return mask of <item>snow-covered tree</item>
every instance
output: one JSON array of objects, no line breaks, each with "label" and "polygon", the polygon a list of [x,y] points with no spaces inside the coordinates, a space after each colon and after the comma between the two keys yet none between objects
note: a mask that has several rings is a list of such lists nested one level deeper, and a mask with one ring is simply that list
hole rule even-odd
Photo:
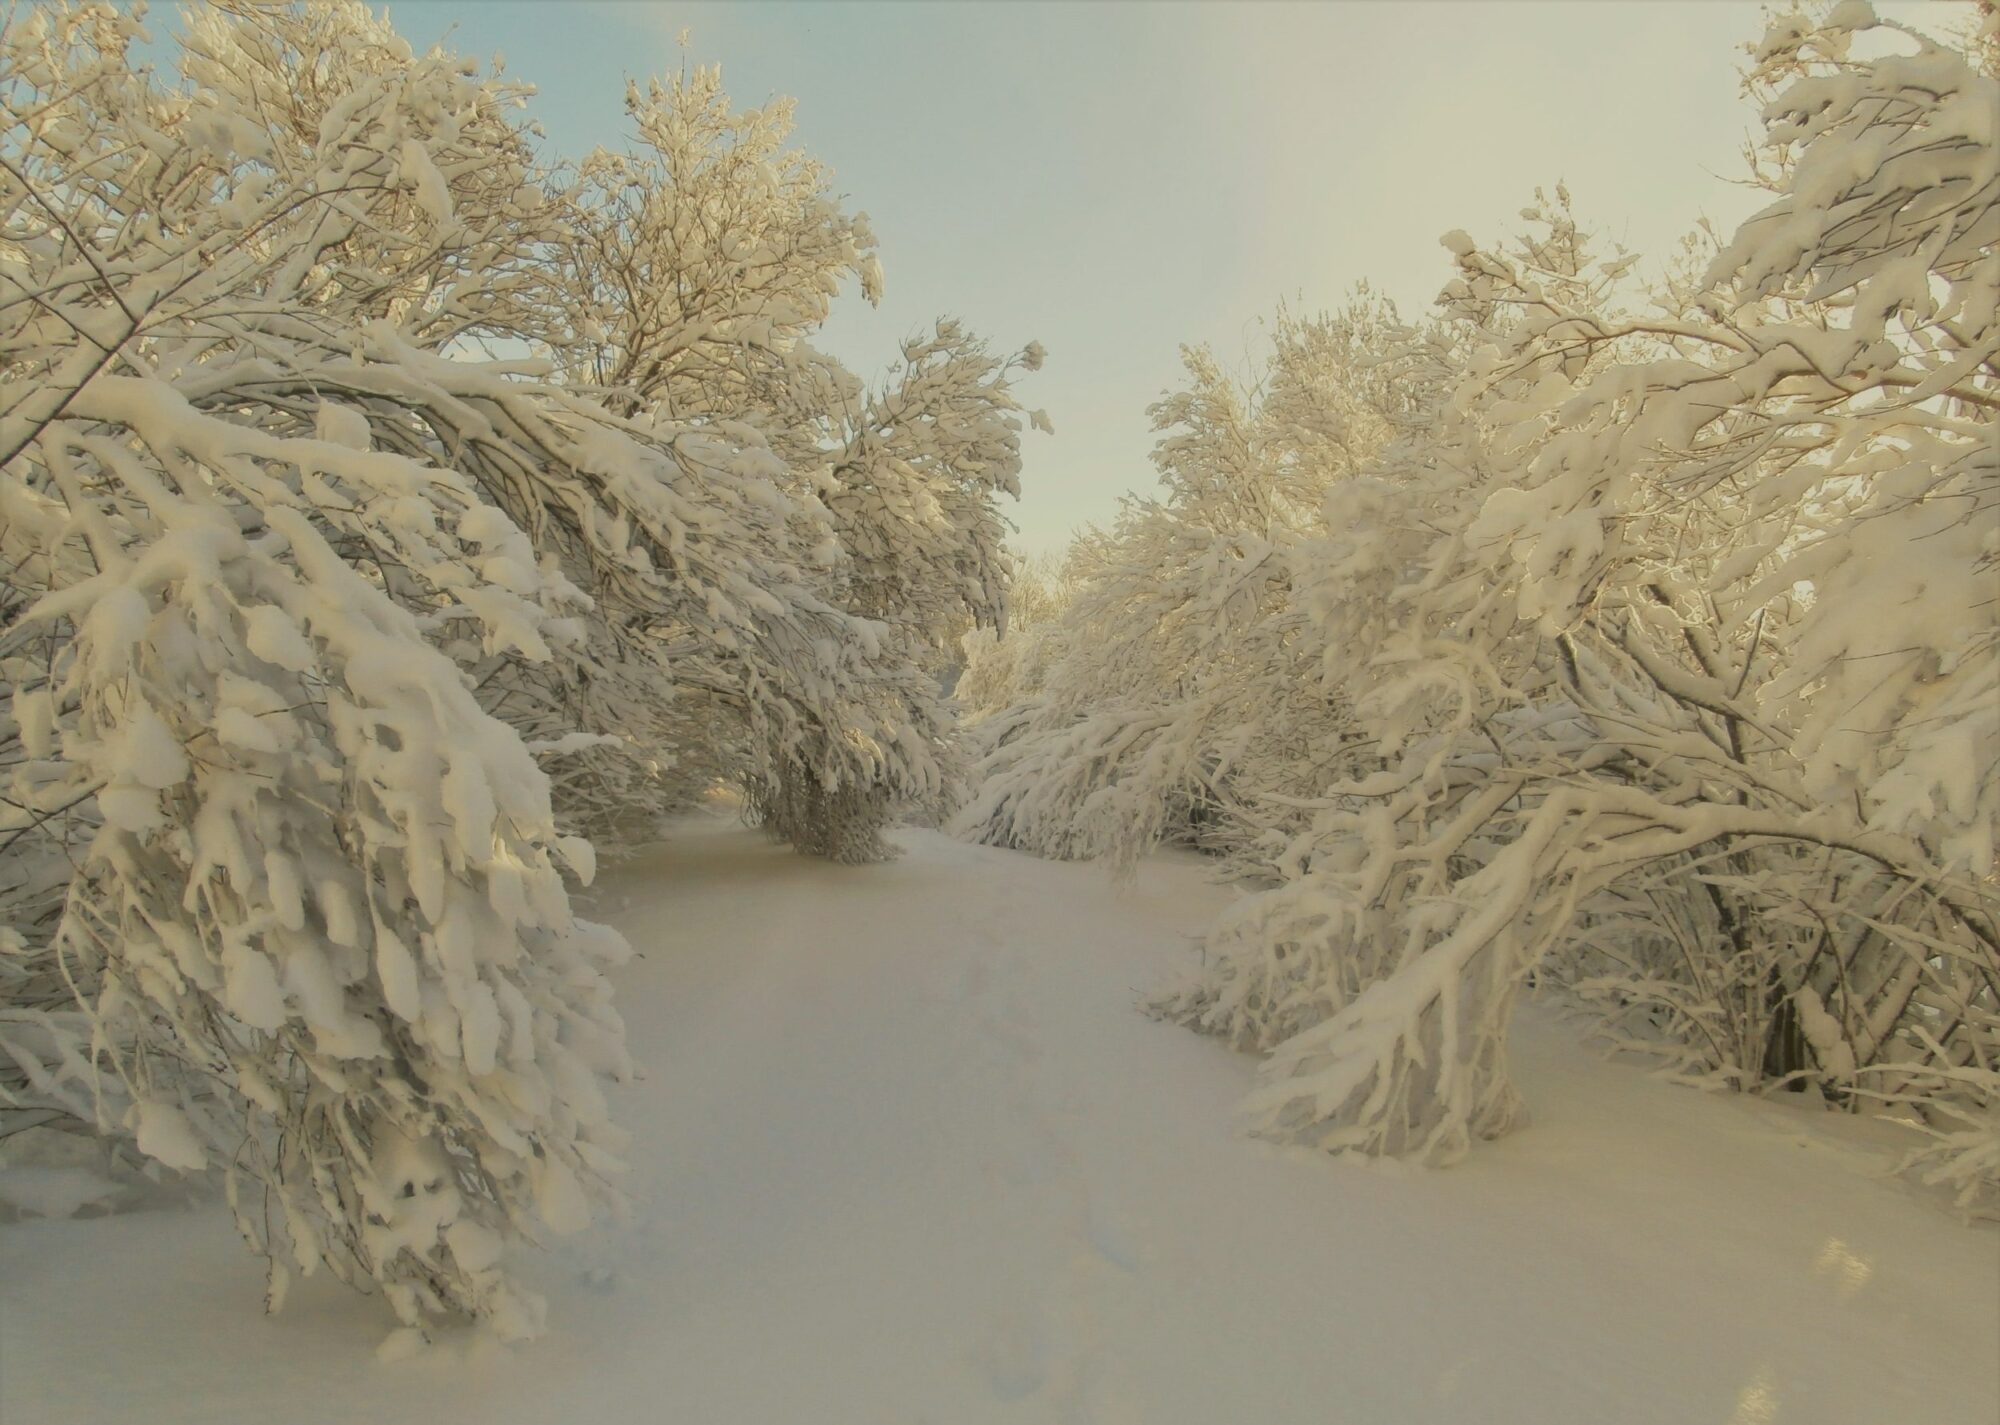
[{"label": "snow-covered tree", "polygon": [[[1197,573],[1207,522],[1171,520],[1076,599],[1075,628],[1120,588],[1169,591],[1126,640],[1077,635],[1048,677],[1044,707],[1000,739],[975,806],[981,834],[1060,853],[1130,852],[1174,827],[1160,794],[1242,764],[1171,744],[1216,657],[1198,641],[1141,664],[1129,652],[1196,616],[1233,661],[1265,642],[1289,655],[1231,669],[1256,683],[1246,745],[1280,748],[1250,790],[1207,807],[1236,826],[1198,836],[1268,883],[1216,927],[1203,973],[1161,1009],[1271,1055],[1253,1105],[1268,1130],[1320,1144],[1448,1158],[1519,1120],[1504,1057],[1510,1010],[1531,974],[1563,984],[1601,1007],[1612,1043],[1666,1050],[1686,1075],[1741,1086],[1809,1086],[1845,1108],[1902,1103],[1936,1135],[1920,1169],[1972,1199],[1993,1183],[2000,1086],[2000,906],[1993,889],[2000,725],[1994,582],[1996,307],[1995,77],[1987,50],[1941,44],[1844,3],[1820,19],[1780,18],[1757,52],[1750,81],[1764,103],[1766,208],[1650,295],[1632,289],[1628,255],[1594,253],[1560,193],[1530,211],[1537,233],[1504,250],[1448,236],[1460,273],[1442,297],[1440,329],[1374,344],[1410,402],[1368,401],[1384,433],[1355,460],[1324,440],[1301,453],[1325,499],[1279,579],[1246,585],[1240,571],[1269,556],[1245,534],[1223,548],[1239,561]],[[1275,389],[1245,415],[1198,382],[1161,463],[1175,500],[1252,484],[1250,531],[1279,527],[1292,474],[1267,452],[1374,390],[1351,370],[1278,406]],[[1209,614],[1251,587],[1236,629]],[[1303,716],[1295,754],[1278,710]],[[1105,699],[1062,704],[1097,683]]]},{"label": "snow-covered tree", "polygon": [[[1009,389],[1014,371],[1039,369],[1043,352],[1034,345],[1008,360],[994,356],[956,321],[946,320],[928,338],[906,341],[893,382],[846,415],[828,503],[851,557],[847,598],[859,611],[896,626],[929,651],[946,652],[956,643],[966,619],[975,627],[1000,628],[1007,618],[1011,566],[1003,544],[1008,527],[997,506],[998,495],[1019,496],[1021,408]],[[1029,418],[1046,428],[1046,418],[1036,411]]]},{"label": "snow-covered tree", "polygon": [[1050,668],[1063,657],[1067,607],[1081,584],[1088,540],[1078,540],[1062,555],[1047,554],[1016,562],[1011,572],[1006,629],[969,627],[960,639],[961,670],[952,694],[968,719],[983,719],[1017,706],[1045,686]]},{"label": "snow-covered tree", "polygon": [[[866,215],[842,211],[825,167],[790,146],[790,102],[735,111],[714,68],[700,68],[627,91],[636,144],[628,151],[593,153],[571,183],[552,285],[536,301],[545,342],[572,383],[601,386],[612,404],[659,420],[696,421],[753,435],[782,462],[774,481],[783,495],[822,522],[796,543],[830,619],[798,653],[823,648],[862,663],[852,710],[814,717],[825,695],[790,668],[757,666],[771,656],[767,640],[721,641],[692,625],[659,630],[676,652],[678,699],[663,710],[653,763],[681,762],[683,792],[714,776],[740,782],[763,820],[793,844],[845,860],[885,855],[879,832],[901,807],[938,804],[949,794],[952,726],[932,669],[963,620],[992,625],[1004,617],[1007,571],[999,497],[1018,495],[1020,417],[1010,380],[1042,362],[1039,346],[1002,360],[953,320],[905,344],[900,366],[877,392],[809,342],[846,280],[876,301],[883,281]],[[635,725],[622,704],[587,724],[608,733]]]},{"label": "snow-covered tree", "polygon": [[[436,54],[418,58],[361,10],[217,9],[191,18],[185,89],[165,90],[129,57],[139,18],[100,6],[31,12],[8,28],[0,84],[7,105],[5,272],[0,508],[13,602],[1,649],[15,756],[8,768],[9,936],[71,985],[88,1026],[93,1075],[94,1116],[170,1168],[221,1168],[245,1235],[271,1256],[275,1297],[292,1263],[378,1280],[407,1325],[438,1309],[473,1312],[509,1335],[531,1334],[540,1308],[497,1265],[506,1235],[584,1226],[622,1147],[596,1080],[626,1062],[601,969],[623,953],[617,937],[572,915],[558,860],[589,874],[589,845],[557,834],[545,779],[516,735],[481,710],[447,649],[462,638],[546,660],[587,600],[450,459],[423,413],[507,388],[507,375],[430,354],[472,316],[483,274],[515,241],[506,89]],[[273,123],[264,80],[331,26],[384,56],[351,67],[315,125]],[[491,205],[468,225],[454,218],[443,168],[474,158]]]},{"label": "snow-covered tree", "polygon": [[[613,1192],[624,1135],[609,1121],[602,1083],[628,1069],[604,971],[625,953],[617,935],[574,915],[564,874],[587,883],[597,856],[581,827],[616,845],[622,818],[647,820],[661,767],[693,741],[722,776],[872,798],[863,836],[844,824],[796,838],[830,854],[867,854],[884,802],[940,796],[951,727],[933,684],[858,599],[826,453],[808,458],[786,396],[763,387],[736,405],[675,403],[643,367],[585,381],[574,367],[583,334],[552,327],[573,263],[591,186],[542,171],[514,82],[438,50],[418,55],[363,5],[228,0],[187,16],[176,85],[134,61],[141,11],[67,4],[14,13],[0,40],[0,826],[0,1109],[15,1123],[84,1119],[172,1169],[220,1171],[244,1236],[270,1258],[274,1302],[294,1268],[378,1283],[409,1330],[441,1311],[473,1314],[510,1337],[533,1333],[541,1308],[500,1267],[507,1240],[579,1229]],[[974,505],[1013,479],[977,406],[1006,392],[974,359],[983,396],[941,400],[905,460]],[[985,568],[988,526],[959,512],[963,568]],[[756,210],[763,180],[744,168],[712,192]],[[771,337],[724,330],[734,352]],[[841,448],[830,420],[812,449]]]},{"label": "snow-covered tree", "polygon": [[1291,793],[1342,713],[1318,684],[1319,650],[1301,635],[1298,579],[1323,524],[1327,493],[1379,447],[1423,386],[1414,356],[1429,338],[1402,325],[1389,305],[1364,292],[1339,316],[1319,321],[1280,317],[1268,376],[1258,391],[1240,392],[1206,351],[1184,353],[1191,384],[1153,407],[1162,495],[1130,502],[1115,527],[1078,543],[1064,572],[1072,585],[1059,626],[1036,633],[1031,655],[1003,654],[1005,639],[981,659],[1015,658],[1005,684],[1010,706],[987,690],[977,733],[985,757],[961,826],[987,838],[1049,855],[1132,857],[1171,833],[1242,858],[1247,871],[1292,813],[1268,798]]}]

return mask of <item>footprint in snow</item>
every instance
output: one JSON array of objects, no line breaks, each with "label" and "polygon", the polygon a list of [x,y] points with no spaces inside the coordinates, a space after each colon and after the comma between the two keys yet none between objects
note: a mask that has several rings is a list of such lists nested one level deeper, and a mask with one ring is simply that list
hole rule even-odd
[{"label": "footprint in snow", "polygon": [[1146,1267],[1148,1256],[1146,1247],[1129,1219],[1114,1208],[1108,1207],[1099,1199],[1093,1199],[1086,1212],[1086,1238],[1097,1255],[1113,1265],[1127,1272],[1137,1272]]},{"label": "footprint in snow", "polygon": [[1040,1390],[1047,1380],[1047,1346],[1041,1332],[1019,1312],[1010,1312],[991,1332],[978,1352],[978,1366],[993,1395],[1003,1401],[1021,1400]]}]

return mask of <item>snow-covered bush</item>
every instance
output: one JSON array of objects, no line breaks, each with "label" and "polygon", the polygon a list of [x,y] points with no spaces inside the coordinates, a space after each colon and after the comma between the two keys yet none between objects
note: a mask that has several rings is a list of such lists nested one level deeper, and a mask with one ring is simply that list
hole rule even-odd
[{"label": "snow-covered bush", "polygon": [[[762,790],[799,844],[848,859],[878,852],[881,819],[900,803],[944,796],[950,715],[900,626],[928,630],[949,591],[994,618],[1005,597],[993,495],[1010,489],[1019,464],[1002,367],[955,334],[911,360],[919,396],[867,407],[905,485],[942,495],[903,576],[892,529],[855,557],[843,541],[866,521],[832,510],[846,429],[764,385],[702,403],[644,370],[583,374],[580,332],[559,326],[583,237],[621,229],[604,190],[542,169],[519,109],[527,90],[440,50],[418,55],[363,5],[227,0],[186,16],[177,85],[134,62],[141,10],[55,5],[9,16],[0,56],[0,873],[0,1131],[64,1118],[119,1135],[170,1169],[220,1171],[244,1236],[270,1259],[274,1302],[294,1267],[380,1285],[408,1329],[441,1312],[470,1313],[508,1336],[533,1334],[541,1309],[500,1267],[508,1240],[582,1228],[613,1190],[624,1135],[608,1120],[602,1083],[628,1071],[604,970],[625,953],[618,936],[573,914],[565,876],[588,883],[598,851],[643,834],[674,761]],[[619,338],[670,375],[695,352],[705,373],[793,337],[703,316],[698,342],[636,310]],[[696,166],[705,231],[769,204],[763,169]],[[671,212],[684,175],[654,171],[618,191]],[[797,292],[826,292],[819,268],[797,275]]]},{"label": "snow-covered bush", "polygon": [[1528,212],[1537,233],[1502,251],[1448,236],[1458,268],[1433,328],[1377,331],[1319,387],[1289,379],[1303,351],[1340,351],[1357,318],[1320,322],[1315,343],[1282,336],[1263,398],[1234,404],[1206,378],[1161,415],[1177,433],[1160,448],[1168,499],[1113,531],[1111,559],[1073,603],[1065,651],[1032,698],[1004,713],[968,823],[980,835],[1059,854],[1130,854],[1173,832],[1216,846],[1265,886],[1216,927],[1202,973],[1161,1010],[1270,1055],[1251,1109],[1267,1130],[1318,1144],[1448,1158],[1519,1120],[1504,1061],[1510,1008],[1530,976],[1564,984],[1599,1007],[1612,1042],[1665,1050],[1687,1076],[1739,1086],[1810,1086],[1843,1107],[1897,1106],[1937,1134],[1920,1170],[1973,1196],[1993,1182],[1990,1123],[2000,1092],[2000,923],[1992,833],[2000,806],[2000,631],[1994,602],[2000,189],[1993,182],[2000,83],[1990,64],[1844,4],[1822,20],[1781,18],[1757,52],[1750,81],[1764,101],[1767,207],[1726,240],[1703,234],[1655,292],[1633,289],[1628,255],[1594,253],[1560,192]]}]

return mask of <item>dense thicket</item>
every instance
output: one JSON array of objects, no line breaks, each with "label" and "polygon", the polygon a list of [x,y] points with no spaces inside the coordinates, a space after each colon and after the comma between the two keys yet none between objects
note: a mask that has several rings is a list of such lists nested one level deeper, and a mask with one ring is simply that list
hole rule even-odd
[{"label": "dense thicket", "polygon": [[1965,44],[1889,25],[1852,0],[1820,18],[1781,17],[1756,49],[1748,77],[1766,127],[1755,170],[1769,203],[1727,238],[1703,228],[1649,288],[1578,227],[1563,189],[1526,211],[1530,234],[1503,248],[1447,236],[1457,270],[1432,317],[1411,324],[1365,293],[1335,316],[1282,320],[1260,385],[1239,391],[1204,353],[1189,354],[1189,387],[1155,407],[1161,491],[1075,551],[1069,608],[1016,653],[982,645],[964,686],[983,702],[984,781],[964,824],[984,839],[1058,855],[1132,857],[1166,836],[1193,840],[1259,887],[1214,928],[1198,978],[1158,1003],[1159,1012],[1268,1054],[1251,1107],[1265,1130],[1314,1144],[1448,1158],[1520,1117],[1504,1054],[1512,1007],[1529,981],[1559,984],[1597,1010],[1609,1041],[1661,1054],[1701,1083],[1805,1089],[1845,1108],[1896,1111],[1932,1135],[1915,1166],[1971,1203],[2000,1179],[2000,894],[1993,874],[2000,799],[2000,154],[1994,9]]},{"label": "dense thicket", "polygon": [[574,914],[568,887],[695,788],[731,780],[797,845],[847,860],[877,856],[888,816],[947,797],[953,733],[936,666],[961,626],[1003,618],[1008,580],[997,497],[1017,492],[1020,422],[1009,384],[1041,351],[999,358],[953,321],[908,346],[887,384],[873,391],[806,341],[848,278],[872,298],[881,284],[865,219],[842,211],[821,168],[787,146],[787,108],[735,112],[708,69],[629,92],[634,147],[554,169],[538,156],[520,84],[441,51],[418,54],[361,5],[230,0],[188,14],[172,83],[139,61],[140,10],[76,3],[11,11],[0,45],[0,1133],[60,1122],[93,1126],[172,1169],[221,1171],[244,1236],[271,1258],[274,1299],[293,1265],[381,1283],[406,1326],[454,1310],[527,1335],[541,1310],[500,1268],[504,1240],[587,1224],[623,1150],[599,1084],[628,1068],[603,969],[625,953],[617,935]]}]

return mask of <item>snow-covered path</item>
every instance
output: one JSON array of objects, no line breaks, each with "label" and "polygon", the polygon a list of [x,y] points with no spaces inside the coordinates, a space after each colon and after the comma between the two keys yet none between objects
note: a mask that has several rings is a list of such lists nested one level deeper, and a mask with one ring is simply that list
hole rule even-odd
[{"label": "snow-covered path", "polygon": [[2000,1234],[1962,1227],[1877,1173],[1880,1157],[1839,1124],[1774,1105],[1706,1098],[1589,1061],[1561,1028],[1531,1020],[1519,1056],[1535,1126],[1440,1174],[1349,1165],[1244,1139],[1230,1117],[1251,1063],[1133,1011],[1134,994],[1167,974],[1222,896],[1190,861],[1159,858],[1122,888],[1091,867],[1055,865],[911,832],[901,862],[851,869],[806,861],[730,824],[702,822],[654,857],[605,878],[597,904],[644,952],[621,976],[622,1007],[649,1076],[624,1094],[620,1113],[636,1134],[633,1220],[560,1243],[528,1266],[552,1306],[549,1338],[509,1353],[464,1334],[411,1361],[374,1362],[387,1313],[331,1285],[308,1282],[275,1320],[258,1315],[261,1275],[215,1206],[0,1226],[0,1419],[11,1425],[76,1422],[684,1422],[688,1425],[874,1425],[1498,1422],[1985,1425],[2000,1415]]}]

